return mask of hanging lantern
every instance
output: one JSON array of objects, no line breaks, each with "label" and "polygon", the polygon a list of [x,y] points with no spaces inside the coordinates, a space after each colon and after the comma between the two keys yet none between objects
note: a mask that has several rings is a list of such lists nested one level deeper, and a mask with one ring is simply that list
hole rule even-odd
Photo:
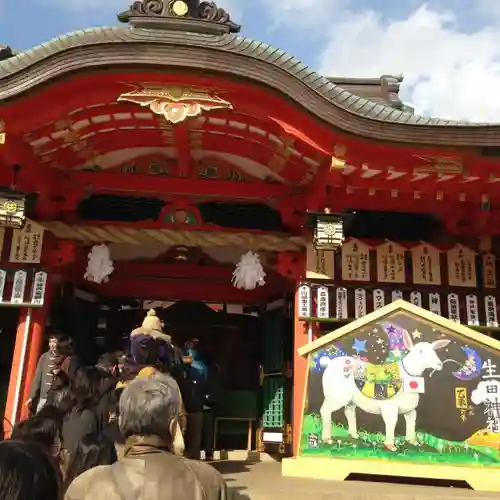
[{"label": "hanging lantern", "polygon": [[324,212],[316,215],[316,222],[314,230],[314,238],[313,243],[316,250],[336,250],[341,246],[344,239],[343,226],[343,219],[342,214],[332,214],[328,207]]},{"label": "hanging lantern", "polygon": [[26,221],[25,210],[25,204],[26,198],[24,194],[9,190],[0,190],[0,227],[6,227],[16,229],[22,229],[24,226]]}]

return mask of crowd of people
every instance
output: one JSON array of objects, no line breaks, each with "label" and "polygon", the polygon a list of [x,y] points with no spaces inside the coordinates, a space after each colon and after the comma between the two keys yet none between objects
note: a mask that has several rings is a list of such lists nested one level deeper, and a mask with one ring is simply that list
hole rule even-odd
[{"label": "crowd of people", "polygon": [[127,353],[121,360],[109,354],[103,355],[95,366],[82,366],[69,337],[53,335],[49,340],[49,350],[40,358],[27,404],[31,417],[16,424],[10,437],[0,442],[0,500],[101,500],[150,500],[171,499],[182,496],[187,499],[226,499],[228,492],[224,479],[211,465],[202,462],[200,452],[204,441],[205,460],[212,460],[214,390],[210,383],[207,366],[199,357],[195,339],[180,349],[163,330],[163,324],[153,311],[149,311],[141,327],[132,332]]}]

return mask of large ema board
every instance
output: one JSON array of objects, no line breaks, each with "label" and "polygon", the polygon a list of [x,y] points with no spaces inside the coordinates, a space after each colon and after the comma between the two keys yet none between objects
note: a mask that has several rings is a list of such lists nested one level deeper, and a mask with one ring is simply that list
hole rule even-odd
[{"label": "large ema board", "polygon": [[342,480],[353,473],[464,480],[474,489],[500,490],[500,342],[400,299],[323,337],[298,350],[300,355],[307,356],[307,372],[298,456],[284,464],[283,474]]}]

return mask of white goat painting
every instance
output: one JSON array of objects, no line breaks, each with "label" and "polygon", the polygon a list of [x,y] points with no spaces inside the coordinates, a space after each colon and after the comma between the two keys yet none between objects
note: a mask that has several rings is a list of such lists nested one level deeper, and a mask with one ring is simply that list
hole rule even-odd
[{"label": "white goat painting", "polygon": [[[322,378],[324,401],[320,410],[322,422],[322,441],[332,443],[332,413],[344,407],[348,428],[348,434],[357,440],[358,436],[356,413],[358,407],[369,414],[381,415],[385,425],[385,448],[391,451],[395,451],[395,429],[399,415],[403,415],[406,425],[406,441],[414,445],[418,444],[416,438],[416,425],[417,409],[419,402],[419,394],[415,392],[405,392],[402,388],[390,399],[375,399],[365,396],[355,384],[355,375],[358,370],[365,370],[366,362],[352,356],[341,356],[333,359],[326,358],[322,364],[326,366]],[[407,386],[405,379],[414,379],[423,375],[426,370],[440,371],[444,364],[437,355],[436,350],[443,348],[451,342],[447,339],[440,339],[433,342],[419,342],[414,345],[410,334],[403,329],[403,341],[407,354],[402,357],[398,364],[403,387]]]}]

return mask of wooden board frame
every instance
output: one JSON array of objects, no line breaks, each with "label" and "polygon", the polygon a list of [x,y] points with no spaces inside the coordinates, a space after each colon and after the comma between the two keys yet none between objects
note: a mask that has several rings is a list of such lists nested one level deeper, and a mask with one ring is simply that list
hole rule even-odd
[{"label": "wooden board frame", "polygon": [[[455,481],[459,480],[465,481],[474,489],[480,491],[500,491],[500,466],[484,468],[447,465],[421,464],[414,462],[403,463],[396,460],[361,460],[337,458],[321,458],[300,456],[300,445],[297,457],[282,460],[282,476],[342,481],[352,474],[373,474],[376,465],[376,474],[385,476],[436,479]],[[421,308],[403,300],[398,300],[329,333],[298,349],[298,354],[304,357],[372,322],[379,320],[396,312],[406,312],[417,316],[441,328],[450,330],[496,351],[500,351],[500,342],[460,324]],[[302,398],[302,406],[299,435],[301,440],[302,436],[310,367],[306,365],[305,382]]]}]

